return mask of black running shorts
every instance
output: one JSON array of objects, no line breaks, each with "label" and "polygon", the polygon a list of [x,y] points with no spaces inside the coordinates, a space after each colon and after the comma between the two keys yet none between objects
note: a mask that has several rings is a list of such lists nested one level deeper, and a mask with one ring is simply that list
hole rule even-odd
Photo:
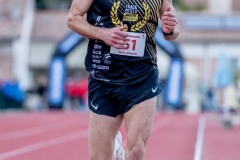
[{"label": "black running shorts", "polygon": [[133,105],[138,104],[144,101],[154,97],[158,95],[161,91],[161,84],[159,78],[159,73],[157,69],[155,69],[151,71],[153,72],[148,73],[148,74],[145,79],[139,82],[132,84],[123,85],[107,84],[97,80],[90,76],[89,79],[89,86],[88,101],[89,107],[91,111],[97,114],[105,115],[109,116],[114,117],[118,116],[120,114],[125,113],[131,109]]}]

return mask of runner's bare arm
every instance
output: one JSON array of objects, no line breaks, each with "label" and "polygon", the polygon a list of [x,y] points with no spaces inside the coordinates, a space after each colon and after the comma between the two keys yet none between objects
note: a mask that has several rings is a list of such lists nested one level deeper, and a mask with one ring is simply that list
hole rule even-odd
[{"label": "runner's bare arm", "polygon": [[163,3],[159,14],[160,14],[161,23],[162,25],[162,29],[163,33],[168,34],[163,37],[167,40],[173,40],[177,38],[179,34],[179,24],[178,24],[174,8],[172,2],[172,0],[163,0]]},{"label": "runner's bare arm", "polygon": [[87,13],[93,2],[93,0],[73,0],[70,10],[68,14],[68,19],[67,23],[69,28],[81,35],[90,39],[98,39],[103,41],[107,44],[116,48],[123,48],[126,43],[127,39],[128,34],[122,31],[127,27],[125,26],[117,27],[109,29],[104,29],[97,27],[94,26],[88,23],[83,17],[84,14]]}]

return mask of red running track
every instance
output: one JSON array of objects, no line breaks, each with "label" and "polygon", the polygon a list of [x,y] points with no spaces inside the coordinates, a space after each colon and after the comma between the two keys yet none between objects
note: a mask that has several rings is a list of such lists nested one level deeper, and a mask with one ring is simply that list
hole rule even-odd
[{"label": "red running track", "polygon": [[[88,160],[87,138],[88,114],[86,113],[72,112],[48,112],[44,113],[27,113],[5,114],[0,114],[0,160]],[[240,145],[239,134],[240,130],[238,126],[231,130],[225,130],[218,121],[212,119],[205,116],[207,120],[204,128],[204,138],[201,153],[202,157],[198,159],[193,159],[196,152],[196,144],[199,126],[199,115],[190,115],[182,113],[174,113],[170,114],[160,113],[156,113],[152,133],[147,146],[147,151],[146,160],[240,160],[240,152],[238,152]]]},{"label": "red running track", "polygon": [[240,160],[240,150],[239,152],[240,146],[240,126],[238,125],[233,126],[233,128],[224,128],[222,124],[220,123],[221,119],[218,119],[209,117],[207,120],[207,124],[206,126],[203,147],[202,160]]}]

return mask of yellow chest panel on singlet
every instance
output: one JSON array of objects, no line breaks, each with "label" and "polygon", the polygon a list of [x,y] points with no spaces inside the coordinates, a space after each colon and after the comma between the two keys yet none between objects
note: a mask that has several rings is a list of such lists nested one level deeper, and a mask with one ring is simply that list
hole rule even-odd
[{"label": "yellow chest panel on singlet", "polygon": [[152,23],[156,25],[157,25],[158,18],[157,15],[160,9],[161,4],[161,0],[149,0],[143,1],[135,0],[121,0],[117,1],[112,1],[112,6],[110,11],[110,15],[112,23],[116,26],[122,26],[127,23],[128,29],[126,30],[133,32],[140,31],[138,30],[144,29],[147,25]]},{"label": "yellow chest panel on singlet", "polygon": [[116,26],[122,26],[126,24],[128,25],[128,31],[136,32],[146,27],[149,22],[155,23],[158,21],[157,14],[160,9],[161,3],[161,1],[159,0],[138,1],[136,0],[120,0],[118,1],[114,1],[111,8],[110,12],[110,16],[113,24]]}]

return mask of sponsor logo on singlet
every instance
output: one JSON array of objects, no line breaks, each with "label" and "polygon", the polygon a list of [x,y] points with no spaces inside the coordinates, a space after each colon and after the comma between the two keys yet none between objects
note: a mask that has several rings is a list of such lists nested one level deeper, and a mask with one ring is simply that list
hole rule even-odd
[{"label": "sponsor logo on singlet", "polygon": [[100,55],[103,53],[101,51],[93,50],[93,54]]},{"label": "sponsor logo on singlet", "polygon": [[104,52],[104,56],[103,59],[105,64],[111,64],[111,54],[107,52]]},{"label": "sponsor logo on singlet", "polygon": [[123,15],[123,21],[118,17],[118,13],[121,3],[121,1],[116,1],[118,2],[113,2],[113,5],[110,12],[110,16],[113,24],[118,27],[119,26],[124,26],[124,21],[131,21],[136,22],[136,23],[130,26],[125,30],[127,31],[131,30],[129,31],[135,32],[141,29],[146,25],[148,20],[150,19],[151,15],[151,9],[148,3],[142,2],[142,4],[144,11],[144,15],[142,19],[140,21],[139,19],[139,15],[137,5],[133,5],[129,4],[125,5],[125,12]]},{"label": "sponsor logo on singlet", "polygon": [[137,5],[126,5],[125,8],[125,13],[123,15],[123,21],[135,21],[133,22],[138,21],[138,16],[137,11],[138,13]]}]

